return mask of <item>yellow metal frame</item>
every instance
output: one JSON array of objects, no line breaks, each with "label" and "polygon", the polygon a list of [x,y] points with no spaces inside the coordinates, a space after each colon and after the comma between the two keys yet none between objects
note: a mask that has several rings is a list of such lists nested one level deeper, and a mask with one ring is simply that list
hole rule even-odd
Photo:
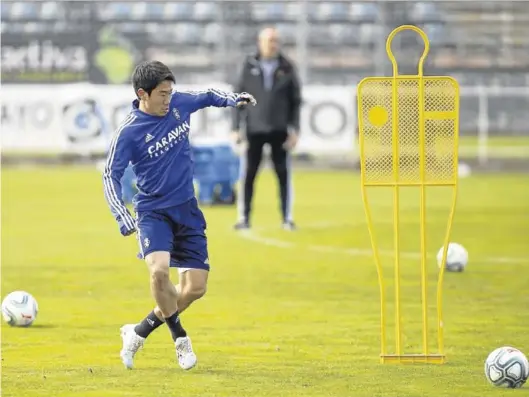
[{"label": "yellow metal frame", "polygon": [[[451,79],[456,90],[455,112],[425,112],[425,88],[423,74],[423,65],[429,51],[429,41],[427,36],[418,26],[404,25],[393,30],[387,39],[386,50],[393,67],[393,77],[368,77],[360,82],[357,89],[362,194],[380,289],[381,307],[381,363],[429,363],[442,364],[446,362],[444,350],[442,297],[443,281],[447,252],[456,205],[458,182],[457,178],[458,156],[457,152],[459,124],[458,118],[459,110],[459,87],[456,81],[450,77],[428,77],[429,81],[437,79]],[[422,314],[422,352],[418,354],[407,354],[403,352],[402,343],[400,270],[399,205],[399,192],[401,187],[420,187],[420,207]],[[392,80],[392,116],[393,174],[392,181],[370,182],[366,180],[366,161],[364,147],[365,120],[363,116],[361,99],[363,85],[370,81],[377,80],[387,81]],[[427,186],[453,186],[452,202],[444,242],[442,265],[438,274],[437,291],[437,321],[438,351],[434,353],[429,352],[427,275],[426,224],[426,190]],[[388,353],[386,333],[386,302],[384,276],[370,208],[367,196],[368,187],[393,187],[393,197],[395,302],[395,337],[396,345],[394,354]],[[397,82],[402,79],[416,79],[419,83],[418,101],[419,105],[419,169],[420,181],[399,181],[398,86]],[[427,181],[425,177],[425,132],[425,119],[445,119],[454,121],[454,138],[453,169],[455,174],[452,181]],[[399,75],[398,65],[391,49],[392,41],[398,33],[405,30],[410,30],[419,34],[424,42],[424,50],[419,62],[417,75]]]}]

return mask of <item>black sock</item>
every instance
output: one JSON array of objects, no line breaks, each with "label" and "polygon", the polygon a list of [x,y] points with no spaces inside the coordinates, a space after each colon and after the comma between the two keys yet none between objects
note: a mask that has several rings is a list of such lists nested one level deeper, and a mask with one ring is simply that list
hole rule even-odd
[{"label": "black sock", "polygon": [[135,327],[135,333],[144,338],[147,338],[150,334],[152,332],[161,325],[163,324],[163,321],[158,318],[153,311],[142,320],[142,322]]},{"label": "black sock", "polygon": [[178,311],[177,310],[174,314],[169,317],[165,318],[165,320],[171,332],[174,342],[177,338],[182,337],[186,337],[187,335],[186,331],[183,328],[180,320]]}]

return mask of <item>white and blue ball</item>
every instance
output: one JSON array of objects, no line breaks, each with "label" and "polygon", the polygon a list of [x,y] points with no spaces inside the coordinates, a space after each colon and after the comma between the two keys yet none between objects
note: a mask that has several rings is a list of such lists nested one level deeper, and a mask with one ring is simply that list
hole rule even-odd
[{"label": "white and blue ball", "polygon": [[496,349],[487,357],[484,368],[486,377],[491,384],[498,387],[511,388],[520,388],[527,380],[529,376],[529,363],[525,355],[518,349],[509,346],[505,346]]},{"label": "white and blue ball", "polygon": [[36,318],[38,313],[38,304],[35,298],[27,292],[23,291],[14,291],[7,295],[2,302],[2,314],[4,319],[9,325],[19,327],[27,327],[32,325]]},{"label": "white and blue ball", "polygon": [[[468,253],[466,249],[460,244],[451,242],[448,246],[445,270],[453,272],[460,272],[464,271],[468,263]],[[441,247],[437,255],[437,262],[440,269],[442,265],[443,253],[444,247]]]}]

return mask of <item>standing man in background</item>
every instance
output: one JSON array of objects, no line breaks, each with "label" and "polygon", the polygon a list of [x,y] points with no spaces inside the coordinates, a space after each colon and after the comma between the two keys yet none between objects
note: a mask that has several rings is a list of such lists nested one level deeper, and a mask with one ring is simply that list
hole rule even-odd
[{"label": "standing man in background", "polygon": [[[245,146],[241,161],[241,187],[238,193],[238,205],[239,219],[235,226],[237,230],[250,229],[250,217],[255,179],[259,169],[264,145],[269,144],[271,148],[272,159],[279,184],[283,228],[287,230],[295,230],[292,212],[293,193],[292,189],[289,153],[296,145],[298,140],[301,99],[300,84],[294,66],[279,50],[279,39],[277,29],[267,28],[260,32],[258,42],[258,52],[245,60],[236,90],[252,92],[259,105],[245,110],[235,110],[232,124],[233,138],[237,144],[244,142]],[[245,121],[245,135],[241,135],[241,123]]]}]

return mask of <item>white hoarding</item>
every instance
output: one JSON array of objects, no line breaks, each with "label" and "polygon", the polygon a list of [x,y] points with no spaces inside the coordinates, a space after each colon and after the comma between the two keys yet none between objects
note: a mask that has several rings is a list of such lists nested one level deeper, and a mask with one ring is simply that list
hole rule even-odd
[{"label": "white hoarding", "polygon": [[[134,94],[130,86],[109,86],[81,83],[64,85],[6,85],[2,86],[1,105],[1,145],[3,151],[41,152],[60,153],[70,152],[83,153],[105,152],[110,136],[129,111]],[[303,90],[303,105],[301,113],[301,138],[296,151],[311,154],[328,154],[350,152],[354,149],[355,123],[354,87],[305,86]],[[191,120],[191,139],[193,143],[212,144],[228,142],[231,122],[231,113],[229,109],[208,108],[194,114]],[[210,87],[229,90],[223,83],[197,86],[177,86],[177,89],[194,90]]]}]

